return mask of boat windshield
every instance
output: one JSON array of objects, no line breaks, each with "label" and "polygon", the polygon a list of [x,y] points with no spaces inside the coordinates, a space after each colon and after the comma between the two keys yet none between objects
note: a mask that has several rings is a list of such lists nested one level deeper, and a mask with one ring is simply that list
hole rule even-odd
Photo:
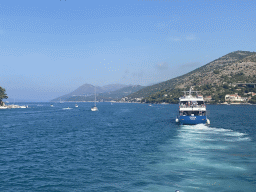
[{"label": "boat windshield", "polygon": [[198,107],[204,107],[204,101],[181,101],[180,104],[181,107],[191,107],[189,106]]}]

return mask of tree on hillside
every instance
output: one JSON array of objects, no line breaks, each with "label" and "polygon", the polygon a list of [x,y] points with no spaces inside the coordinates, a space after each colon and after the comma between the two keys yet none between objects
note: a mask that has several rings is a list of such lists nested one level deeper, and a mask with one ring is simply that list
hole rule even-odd
[{"label": "tree on hillside", "polygon": [[1,87],[0,88],[0,106],[4,105],[3,104],[2,99],[7,99],[8,97],[6,93],[5,94],[5,89]]},{"label": "tree on hillside", "polygon": [[249,101],[249,103],[254,104],[256,104],[256,96],[253,96]]}]

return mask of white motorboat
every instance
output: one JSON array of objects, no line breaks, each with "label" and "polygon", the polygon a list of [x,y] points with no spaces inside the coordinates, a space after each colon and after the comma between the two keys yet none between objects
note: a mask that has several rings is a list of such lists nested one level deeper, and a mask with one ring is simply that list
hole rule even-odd
[{"label": "white motorboat", "polygon": [[[179,98],[179,114],[177,118],[176,117],[176,122],[181,124],[182,125],[187,124],[185,125],[205,124],[210,124],[210,120],[207,117],[206,110],[206,106],[202,95],[198,95],[198,91],[192,91],[192,86],[189,91],[184,91],[184,96]],[[193,92],[197,94],[196,95],[192,95]]]}]

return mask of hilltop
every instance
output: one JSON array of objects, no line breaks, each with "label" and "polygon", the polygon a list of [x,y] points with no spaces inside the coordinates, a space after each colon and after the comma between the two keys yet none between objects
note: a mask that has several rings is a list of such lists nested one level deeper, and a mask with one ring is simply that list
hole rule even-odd
[{"label": "hilltop", "polygon": [[243,94],[243,91],[249,91],[252,89],[238,88],[236,84],[239,83],[256,83],[256,52],[242,51],[235,51],[221,57],[207,64],[188,73],[183,75],[155,85],[149,86],[143,89],[128,96],[130,102],[136,98],[143,98],[150,102],[164,102],[177,103],[178,97],[182,95],[181,91],[187,89],[191,86],[195,86],[197,90],[202,91],[203,96],[211,96],[219,102],[223,102],[223,94],[228,93],[238,93]]},{"label": "hilltop", "polygon": [[90,84],[83,84],[83,85],[77,88],[77,89],[70,93],[59,97],[52,100],[53,101],[61,101],[59,100],[65,101],[72,97],[79,96],[85,97],[87,96],[94,95],[95,93],[95,87],[96,89],[97,94],[107,92],[115,91],[122,88],[126,87],[129,85],[118,84],[114,84],[106,85],[102,87],[98,86],[94,86]]}]

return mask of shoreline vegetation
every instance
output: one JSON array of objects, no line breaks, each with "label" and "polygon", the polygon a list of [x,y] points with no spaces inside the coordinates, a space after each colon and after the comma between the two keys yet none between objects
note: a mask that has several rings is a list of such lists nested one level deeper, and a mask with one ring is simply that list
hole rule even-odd
[{"label": "shoreline vegetation", "polygon": [[[206,103],[209,104],[248,104],[256,104],[256,88],[252,87],[244,86],[239,86],[235,84],[226,84],[226,83],[221,86],[215,85],[193,86],[194,90],[199,92],[199,94],[203,96]],[[179,97],[183,96],[181,92],[189,89],[189,87],[188,87],[184,89],[162,90],[164,91],[162,91],[145,98],[140,98],[141,102],[152,103],[163,103],[161,102],[177,104],[179,101]],[[134,98],[137,99],[139,98]]]},{"label": "shoreline vegetation", "polygon": [[6,93],[5,92],[6,90],[0,86],[0,107],[2,107],[3,108],[5,104],[2,100],[5,99],[9,98],[8,97]]},{"label": "shoreline vegetation", "polygon": [[9,98],[8,97],[6,93],[5,94],[6,90],[0,86],[0,109],[4,109],[19,108],[28,108],[28,106],[22,105],[23,106],[18,105],[10,104],[12,105],[7,105],[1,100],[5,99]]},{"label": "shoreline vegetation", "polygon": [[[221,86],[214,85],[194,86],[194,90],[198,91],[204,98],[206,104],[211,104],[232,105],[249,105],[256,104],[256,88],[254,87],[246,86],[242,84],[239,86],[236,84],[226,84],[226,83]],[[133,99],[128,97],[124,97],[118,100],[105,101],[100,100],[95,102],[123,103],[134,103],[157,104],[178,104],[179,100],[179,97],[181,97],[183,91],[188,90],[188,87],[183,89],[163,90],[159,92],[148,97],[135,98]],[[29,107],[24,105],[20,106],[15,104],[7,105],[1,99],[7,99],[8,97],[5,92],[4,88],[0,87],[0,96],[1,108],[27,108]],[[65,100],[61,102],[69,102],[73,103],[80,102],[86,102],[90,103],[95,101],[65,101]],[[48,102],[59,103],[56,101],[50,101]],[[28,102],[23,102],[26,103]]]}]

